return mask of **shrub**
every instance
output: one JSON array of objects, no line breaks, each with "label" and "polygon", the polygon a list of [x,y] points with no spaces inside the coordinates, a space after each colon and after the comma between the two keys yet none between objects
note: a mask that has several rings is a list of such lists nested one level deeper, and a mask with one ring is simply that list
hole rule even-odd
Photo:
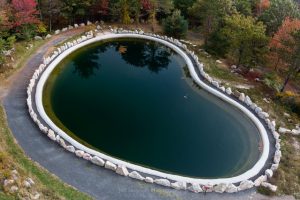
[{"label": "shrub", "polygon": [[173,36],[177,38],[181,38],[185,36],[188,28],[188,23],[181,14],[182,13],[178,10],[175,10],[172,14],[172,15],[163,20],[163,24],[164,32],[168,35]]}]

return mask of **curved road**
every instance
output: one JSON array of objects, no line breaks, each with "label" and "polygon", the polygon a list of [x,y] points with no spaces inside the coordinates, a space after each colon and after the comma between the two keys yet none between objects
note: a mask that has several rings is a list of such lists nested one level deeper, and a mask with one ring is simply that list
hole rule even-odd
[{"label": "curved road", "polygon": [[190,200],[209,199],[239,199],[243,200],[248,199],[270,199],[256,193],[254,189],[234,194],[218,194],[214,193],[202,194],[196,194],[185,191],[178,191],[153,184],[148,184],[129,178],[123,177],[109,170],[98,167],[88,162],[78,158],[73,154],[67,152],[40,132],[38,128],[31,119],[28,113],[26,103],[27,94],[26,93],[26,88],[34,71],[41,62],[48,49],[68,38],[80,32],[80,30],[73,30],[53,37],[48,42],[38,49],[36,53],[30,57],[24,67],[12,76],[10,80],[11,83],[8,92],[4,96],[3,101],[3,105],[5,109],[9,126],[14,136],[27,155],[32,159],[57,176],[67,183],[97,199],[106,200],[106,199],[139,200],[153,199],[154,200],[160,199],[164,200],[171,199],[186,199]]}]

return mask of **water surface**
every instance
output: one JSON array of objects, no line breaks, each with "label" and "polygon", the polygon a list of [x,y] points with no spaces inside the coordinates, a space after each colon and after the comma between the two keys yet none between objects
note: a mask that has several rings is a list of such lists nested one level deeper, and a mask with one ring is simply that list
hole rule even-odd
[{"label": "water surface", "polygon": [[207,178],[228,177],[240,174],[251,168],[259,158],[260,154],[258,148],[260,139],[258,130],[252,122],[243,114],[235,108],[202,90],[194,87],[192,81],[184,76],[183,69],[185,65],[184,60],[177,54],[170,49],[158,43],[138,39],[119,39],[94,44],[83,48],[70,55],[60,63],[52,73],[45,86],[43,102],[47,113],[57,125],[77,140],[93,148],[117,158],[158,170],[186,176]]}]

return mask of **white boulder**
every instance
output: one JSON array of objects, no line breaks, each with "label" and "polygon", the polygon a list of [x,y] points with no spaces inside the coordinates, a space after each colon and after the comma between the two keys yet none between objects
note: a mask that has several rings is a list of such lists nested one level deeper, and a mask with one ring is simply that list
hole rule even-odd
[{"label": "white boulder", "polygon": [[71,145],[67,145],[69,146],[66,146],[66,150],[73,153],[75,152],[75,147]]},{"label": "white boulder", "polygon": [[147,177],[143,180],[148,183],[153,183],[154,182],[153,178],[149,177]]},{"label": "white boulder", "polygon": [[245,181],[242,181],[238,187],[238,191],[240,191],[252,188],[254,185],[254,183],[252,181],[248,180],[243,180]]},{"label": "white boulder", "polygon": [[232,93],[232,91],[230,87],[226,88],[226,93],[229,95],[233,94]]},{"label": "white boulder", "polygon": [[267,182],[264,182],[260,185],[267,188],[274,192],[276,192],[277,188],[278,187]]},{"label": "white boulder", "polygon": [[105,165],[105,161],[102,159],[96,156],[95,156],[93,157],[92,157],[91,161],[92,163],[97,165],[100,166],[104,166]]},{"label": "white boulder", "polygon": [[123,176],[128,176],[129,173],[126,167],[124,166],[118,166],[116,170],[116,173]]},{"label": "white boulder", "polygon": [[273,175],[273,171],[271,169],[267,169],[265,172],[265,175],[269,178],[271,178]]},{"label": "white boulder", "polygon": [[130,172],[128,176],[135,179],[143,181],[144,179],[145,181],[145,178],[137,172],[136,171],[132,171],[131,174]]},{"label": "white boulder", "polygon": [[117,166],[113,163],[109,161],[106,161],[105,166],[103,166],[107,169],[109,169],[115,171],[117,168]]},{"label": "white boulder", "polygon": [[190,184],[192,185],[187,188],[190,192],[191,191],[195,193],[198,193],[203,192],[203,191],[200,185],[198,184],[192,183],[194,184]]},{"label": "white boulder", "polygon": [[228,184],[226,189],[225,192],[229,193],[233,193],[238,192],[238,189],[234,184],[230,183],[231,184]]},{"label": "white boulder", "polygon": [[213,188],[214,191],[218,193],[224,193],[225,192],[227,188],[227,184],[223,183],[222,183],[215,185]]},{"label": "white boulder", "polygon": [[47,135],[51,140],[56,141],[56,137],[54,131],[50,129],[48,131],[48,135]]},{"label": "white boulder", "polygon": [[159,185],[165,186],[166,187],[170,187],[171,185],[170,181],[166,179],[155,179],[154,182],[155,183]]},{"label": "white boulder", "polygon": [[243,102],[245,101],[245,94],[244,93],[240,93],[239,100]]},{"label": "white boulder", "polygon": [[254,181],[254,185],[257,187],[261,185],[261,183],[267,181],[267,176],[265,175],[263,175],[259,177]]},{"label": "white boulder", "polygon": [[81,158],[82,157],[84,156],[85,152],[81,150],[76,150],[75,153],[76,156]]},{"label": "white boulder", "polygon": [[171,187],[178,190],[186,190],[187,189],[187,185],[186,182],[173,182],[175,183],[171,183]]}]

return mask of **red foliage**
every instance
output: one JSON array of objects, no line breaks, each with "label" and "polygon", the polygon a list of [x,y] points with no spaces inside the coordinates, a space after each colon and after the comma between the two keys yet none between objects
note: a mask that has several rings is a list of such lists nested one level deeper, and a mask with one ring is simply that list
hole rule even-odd
[{"label": "red foliage", "polygon": [[287,51],[291,51],[288,46],[284,45],[289,41],[292,42],[293,38],[291,34],[295,31],[299,30],[300,28],[300,20],[298,19],[291,19],[288,17],[287,17],[277,31],[271,40],[269,45],[272,50],[272,48],[279,49],[283,49]]},{"label": "red foliage", "polygon": [[37,4],[35,0],[12,0],[11,4],[14,11],[14,26],[20,26],[26,24],[36,24],[40,23],[40,20],[38,19],[36,15],[39,13],[36,9]]},{"label": "red foliage", "polygon": [[108,15],[109,11],[109,0],[101,0],[99,7],[99,12],[103,15]]},{"label": "red foliage", "polygon": [[294,43],[294,39],[292,35],[292,33],[298,30],[300,30],[300,20],[298,19],[291,19],[287,17],[279,28],[278,30],[273,37],[270,42],[269,45],[271,51],[269,55],[269,60],[272,65],[276,67],[278,65],[285,66],[286,64],[282,61],[286,59],[285,57],[286,57],[294,51],[293,46],[289,45]]},{"label": "red foliage", "polygon": [[141,0],[141,2],[143,10],[149,11],[152,7],[152,4],[150,0]]},{"label": "red foliage", "polygon": [[257,3],[256,7],[256,10],[259,16],[263,11],[264,11],[270,7],[270,0],[261,0]]}]

